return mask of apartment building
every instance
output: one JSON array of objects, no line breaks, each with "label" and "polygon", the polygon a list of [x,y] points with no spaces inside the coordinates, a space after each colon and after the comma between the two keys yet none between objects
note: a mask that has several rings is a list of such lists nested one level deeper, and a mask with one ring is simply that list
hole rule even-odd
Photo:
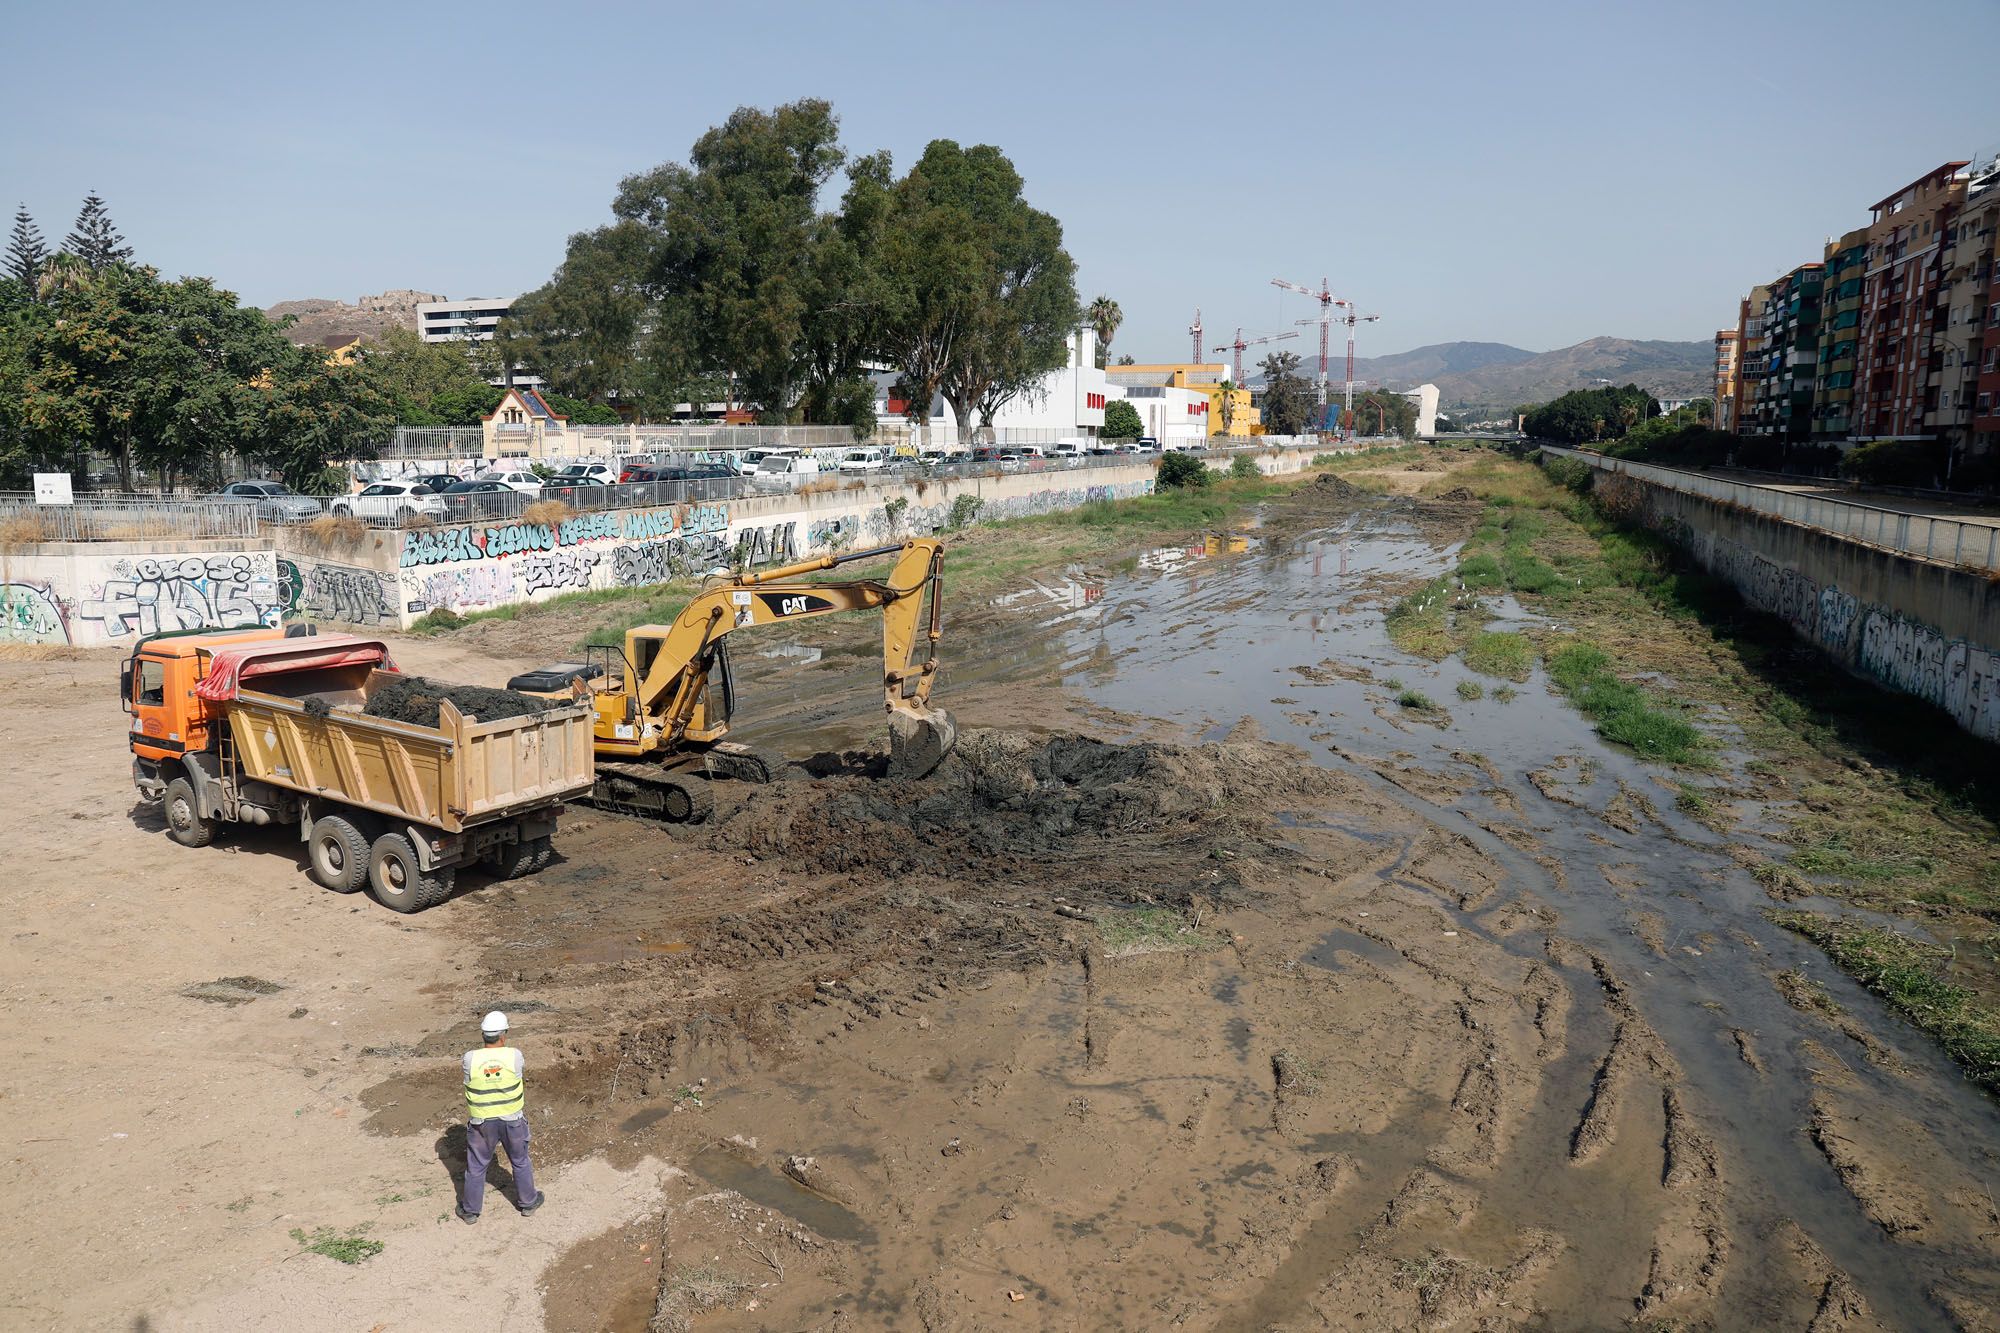
[{"label": "apartment building", "polygon": [[1821,301],[1826,267],[1816,262],[1799,266],[1767,286],[1763,309],[1761,363],[1750,399],[1747,434],[1782,441],[1801,441],[1809,436],[1817,366]]},{"label": "apartment building", "polygon": [[[420,302],[416,307],[418,332],[423,341],[431,343],[492,341],[499,321],[510,312],[511,299],[491,298],[471,298],[449,300],[439,299]],[[545,381],[526,367],[516,365],[511,375],[502,375],[491,380],[495,385],[515,385],[533,389],[545,388]]]},{"label": "apartment building", "polygon": [[1753,423],[1757,390],[1765,370],[1765,309],[1770,293],[1769,286],[1758,285],[1739,303],[1738,344],[1738,371],[1731,414],[1736,433],[1748,434]]},{"label": "apartment building", "polygon": [[1821,317],[1810,434],[1815,441],[1829,443],[1843,442],[1851,436],[1861,314],[1869,248],[1868,230],[1864,226],[1826,244],[1824,286],[1821,299]]},{"label": "apartment building", "polygon": [[1948,225],[1941,256],[1944,325],[1933,353],[1936,429],[1957,457],[1967,451],[1986,453],[2000,446],[2000,272],[2000,153],[1975,163],[1968,172],[1962,204]]},{"label": "apartment building", "polygon": [[1712,395],[1714,406],[1714,429],[1725,433],[1734,431],[1740,336],[1736,328],[1716,331],[1715,340],[1714,385]]},{"label": "apartment building", "polygon": [[1964,199],[1967,161],[1946,162],[1872,206],[1859,337],[1853,438],[1860,441],[1891,439],[1938,439],[1937,416],[1940,386],[1930,380],[1942,368],[1939,341],[1949,310],[1942,300],[1944,239]]}]

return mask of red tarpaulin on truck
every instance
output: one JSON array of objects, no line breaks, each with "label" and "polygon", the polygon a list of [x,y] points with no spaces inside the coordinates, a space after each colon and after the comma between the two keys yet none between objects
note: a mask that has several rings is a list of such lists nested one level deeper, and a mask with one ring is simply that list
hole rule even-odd
[{"label": "red tarpaulin on truck", "polygon": [[235,698],[243,682],[263,676],[356,665],[368,665],[394,671],[385,641],[350,635],[326,635],[311,637],[267,641],[214,652],[207,675],[195,686],[197,695],[209,701],[224,701]]}]

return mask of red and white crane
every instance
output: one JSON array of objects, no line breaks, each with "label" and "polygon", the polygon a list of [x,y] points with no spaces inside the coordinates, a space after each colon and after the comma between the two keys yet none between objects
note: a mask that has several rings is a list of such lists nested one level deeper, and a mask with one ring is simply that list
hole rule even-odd
[{"label": "red and white crane", "polygon": [[1343,395],[1342,427],[1347,433],[1352,434],[1352,406],[1354,390],[1359,386],[1354,377],[1355,345],[1355,325],[1360,322],[1376,322],[1382,317],[1378,314],[1360,315],[1354,303],[1334,296],[1325,278],[1317,290],[1275,278],[1271,285],[1305,294],[1319,301],[1321,308],[1318,316],[1297,321],[1301,325],[1317,324],[1320,329],[1320,355],[1319,400],[1323,422],[1327,403],[1327,366],[1331,325],[1338,323],[1347,325],[1347,356]]},{"label": "red and white crane", "polygon": [[1292,330],[1245,339],[1242,329],[1238,326],[1234,342],[1217,346],[1212,349],[1217,352],[1234,350],[1234,376],[1232,382],[1238,388],[1243,387],[1243,351],[1248,347],[1298,337],[1297,332]]}]

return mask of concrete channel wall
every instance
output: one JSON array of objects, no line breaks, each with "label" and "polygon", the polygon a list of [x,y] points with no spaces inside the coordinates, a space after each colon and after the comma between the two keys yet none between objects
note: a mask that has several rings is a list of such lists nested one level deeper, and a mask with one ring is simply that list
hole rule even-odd
[{"label": "concrete channel wall", "polygon": [[[43,543],[0,548],[0,641],[81,645],[120,644],[163,629],[279,623],[294,618],[373,628],[406,628],[435,609],[465,614],[592,589],[641,586],[737,565],[762,567],[982,522],[1069,510],[1093,501],[1133,498],[1154,491],[1157,461],[1138,459],[1072,469],[860,484],[835,482],[823,490],[581,514],[554,526],[507,519],[406,531],[375,529],[323,539],[304,528],[283,528],[255,538]],[[1284,447],[1250,453],[1266,476],[1293,473],[1309,466],[1316,450]],[[1208,459],[1215,470],[1227,470],[1233,455]]]},{"label": "concrete channel wall", "polygon": [[[1786,619],[1796,632],[1843,665],[1885,686],[1920,698],[1950,713],[1960,726],[1986,740],[2000,740],[2000,585],[1989,571],[1987,530],[1950,536],[1963,564],[1917,554],[1906,544],[1913,538],[1930,546],[1943,521],[1910,516],[1918,530],[1867,519],[1869,533],[1903,541],[1862,540],[1855,516],[1837,516],[1845,530],[1828,530],[1804,521],[1817,510],[1742,501],[1735,492],[1748,491],[1805,499],[1759,487],[1565,449],[1544,448],[1544,454],[1579,459],[1601,474],[1621,474],[1638,487],[1645,523],[1669,536],[1706,571],[1728,581],[1748,604]],[[1951,523],[1954,530],[1978,525]]]}]

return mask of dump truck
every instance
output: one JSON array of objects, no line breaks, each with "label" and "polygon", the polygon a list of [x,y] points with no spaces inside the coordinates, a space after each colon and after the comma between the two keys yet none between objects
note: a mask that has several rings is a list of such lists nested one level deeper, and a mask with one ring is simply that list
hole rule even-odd
[{"label": "dump truck", "polygon": [[419,912],[450,897],[459,867],[480,863],[499,879],[531,874],[554,859],[551,840],[563,803],[593,788],[593,710],[586,704],[560,705],[522,716],[479,719],[442,698],[435,727],[366,714],[371,695],[402,680],[382,640],[343,634],[289,636],[275,626],[169,632],[141,638],[121,670],[121,695],[130,723],[134,781],[142,797],[161,806],[168,835],[186,847],[205,847],[225,824],[296,825],[307,848],[311,876],[323,887],[347,894],[368,887],[379,902],[398,912]]}]

